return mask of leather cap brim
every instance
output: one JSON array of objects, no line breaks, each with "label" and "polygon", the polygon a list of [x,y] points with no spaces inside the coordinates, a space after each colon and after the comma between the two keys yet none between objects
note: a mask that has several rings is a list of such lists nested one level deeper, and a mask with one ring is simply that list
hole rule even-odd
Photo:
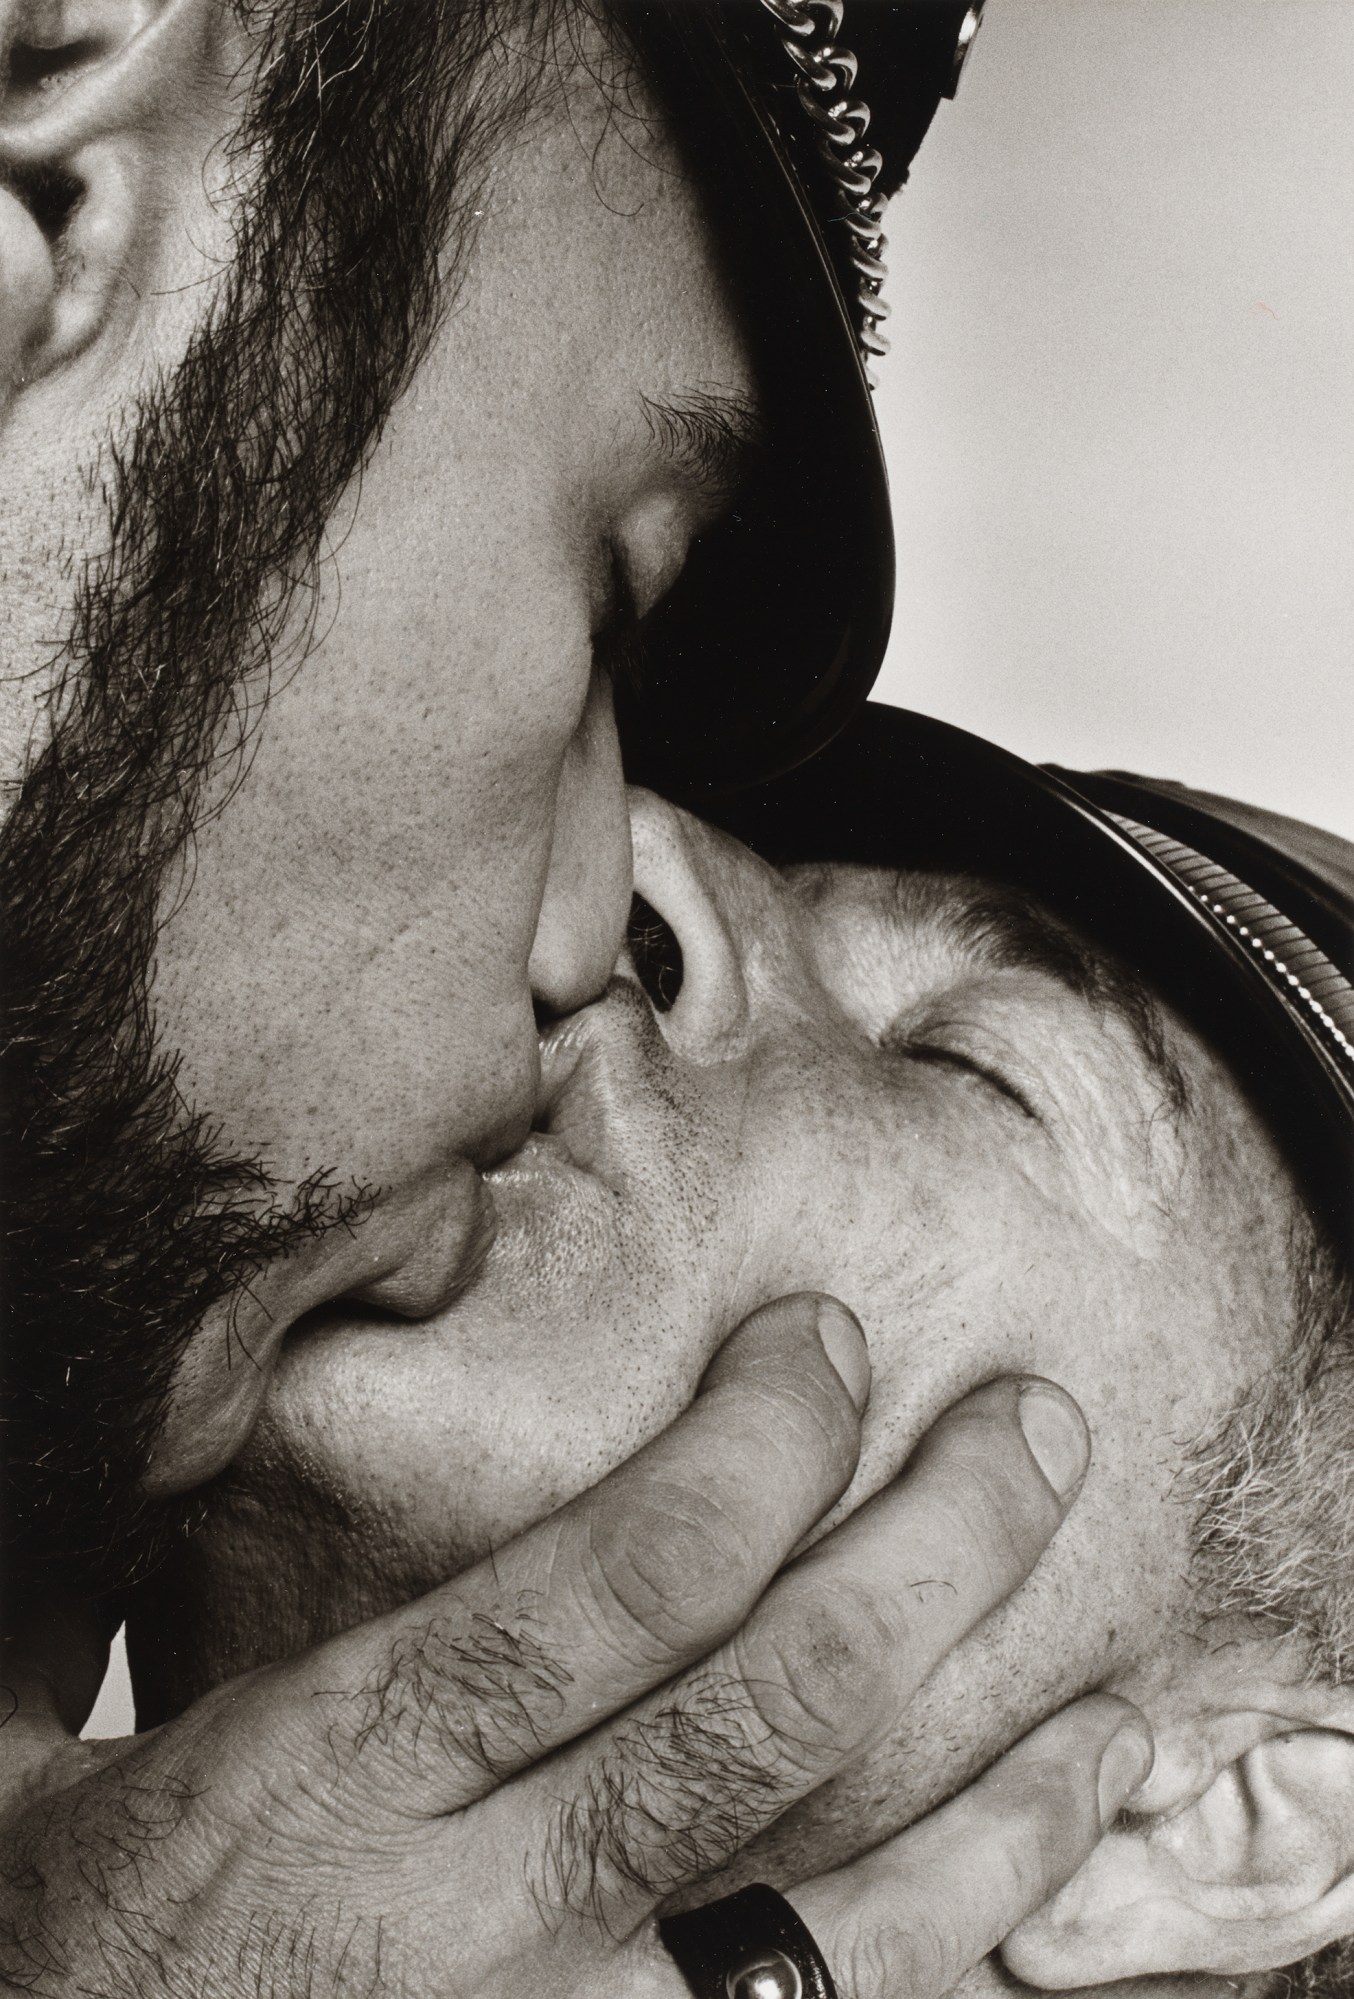
[{"label": "leather cap brim", "polygon": [[[759,0],[659,0],[626,8],[623,18],[705,197],[728,283],[751,344],[764,416],[766,455],[729,521],[696,545],[680,584],[647,630],[635,681],[617,689],[622,738],[631,775],[696,804],[794,767],[825,745],[862,705],[883,661],[894,606],[894,543],[883,451],[862,357],[847,232],[775,21]],[[856,0],[844,8],[841,43],[857,38],[864,52],[855,86],[871,102],[870,138],[884,141],[883,187],[901,182],[940,98],[952,89],[958,40],[969,9],[943,0]]]}]

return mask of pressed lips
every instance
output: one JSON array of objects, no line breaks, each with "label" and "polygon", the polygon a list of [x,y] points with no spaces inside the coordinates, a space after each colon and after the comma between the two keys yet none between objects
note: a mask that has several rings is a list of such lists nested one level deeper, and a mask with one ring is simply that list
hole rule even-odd
[{"label": "pressed lips", "polygon": [[586,1175],[616,1194],[626,1193],[630,1182],[623,1135],[635,1098],[650,1088],[653,1058],[663,1041],[649,1002],[633,981],[615,977],[600,1000],[550,1027],[541,1037],[541,1077],[532,1131],[517,1152],[484,1177],[493,1188],[531,1172],[566,1170]]}]

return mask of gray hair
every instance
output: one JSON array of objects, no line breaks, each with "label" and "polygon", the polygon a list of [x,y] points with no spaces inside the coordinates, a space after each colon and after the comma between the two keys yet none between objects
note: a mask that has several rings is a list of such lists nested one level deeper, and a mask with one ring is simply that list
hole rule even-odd
[{"label": "gray hair", "polygon": [[[1354,1681],[1354,1284],[1348,1264],[1295,1200],[1290,1254],[1294,1302],[1291,1340],[1283,1356],[1213,1433],[1194,1447],[1187,1473],[1197,1498],[1196,1553],[1206,1605],[1215,1613],[1244,1613],[1300,1639],[1312,1679],[1344,1686]],[[1354,1937],[1337,1942],[1261,1986],[1277,1999],[1348,1999],[1354,1988]]]},{"label": "gray hair", "polygon": [[1303,1641],[1313,1678],[1343,1685],[1354,1679],[1354,1284],[1341,1256],[1301,1210],[1295,1210],[1290,1249],[1294,1302],[1291,1340],[1283,1356],[1212,1434],[1193,1447],[1188,1473],[1197,1494],[1196,1548],[1208,1606],[1217,1613],[1241,1612],[1292,1632]]}]

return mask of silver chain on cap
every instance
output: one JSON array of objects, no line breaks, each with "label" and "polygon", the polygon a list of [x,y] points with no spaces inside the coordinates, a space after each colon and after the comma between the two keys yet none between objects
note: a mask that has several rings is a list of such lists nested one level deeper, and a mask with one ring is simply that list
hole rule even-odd
[{"label": "silver chain on cap", "polygon": [[[880,294],[887,274],[884,259],[886,243],[882,225],[887,198],[877,185],[884,164],[880,152],[865,143],[870,121],[869,107],[853,93],[858,67],[855,53],[839,43],[845,9],[844,0],[760,0],[781,28],[780,42],[797,71],[796,86],[799,101],[813,127],[818,151],[831,175],[837,196],[839,217],[850,233],[849,260],[856,274],[856,301],[860,314],[859,340],[869,386],[878,387],[870,362],[888,352],[890,342],[880,330],[891,309]],[[958,35],[953,70],[946,94],[952,96],[981,14],[981,0],[966,13]]]},{"label": "silver chain on cap", "polygon": [[782,29],[781,44],[797,71],[797,96],[813,127],[818,152],[832,175],[840,217],[850,232],[849,259],[857,275],[857,303],[861,316],[859,338],[871,387],[877,386],[869,361],[888,352],[889,342],[880,329],[890,311],[880,292],[886,275],[883,218],[886,197],[876,188],[883,164],[881,153],[864,143],[871,116],[865,101],[851,94],[858,73],[855,53],[837,42],[844,16],[844,0],[760,0]]}]

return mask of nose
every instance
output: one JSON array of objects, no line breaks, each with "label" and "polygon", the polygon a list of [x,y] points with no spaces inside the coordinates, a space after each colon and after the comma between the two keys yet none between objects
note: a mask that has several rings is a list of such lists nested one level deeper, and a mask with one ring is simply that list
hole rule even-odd
[{"label": "nose", "polygon": [[632,861],[629,816],[609,680],[599,674],[594,678],[580,723],[565,753],[556,790],[553,833],[542,902],[527,969],[532,996],[538,1010],[552,1016],[571,1012],[602,992],[613,971],[622,942],[631,894]]},{"label": "nose", "polygon": [[664,1033],[673,1049],[697,1064],[728,1061],[742,1052],[748,1040],[749,1000],[741,953],[720,893],[714,841],[699,824],[649,791],[632,788],[629,794],[635,890],[671,928],[682,953],[682,981],[673,1006],[659,1017]]}]

